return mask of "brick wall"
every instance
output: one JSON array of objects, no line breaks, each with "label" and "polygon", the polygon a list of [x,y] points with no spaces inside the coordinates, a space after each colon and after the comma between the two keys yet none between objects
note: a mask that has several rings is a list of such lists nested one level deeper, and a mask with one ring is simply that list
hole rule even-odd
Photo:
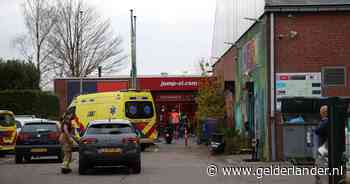
[{"label": "brick wall", "polygon": [[214,66],[213,71],[214,69],[214,75],[217,76],[222,76],[224,77],[224,81],[235,81],[235,76],[236,70],[235,65],[236,49],[233,47],[228,50]]},{"label": "brick wall", "polygon": [[67,103],[67,89],[66,80],[54,80],[54,88],[55,94],[59,97],[60,111],[60,115],[64,115],[63,114],[65,111],[68,104]]},{"label": "brick wall", "polygon": [[[345,87],[323,87],[323,96],[350,96],[349,82],[350,78],[350,12],[311,12],[309,13],[282,13],[276,15],[275,23],[276,27],[275,32],[275,39],[277,68],[277,72],[293,73],[294,72],[321,72],[321,68],[324,66],[345,66],[347,69],[347,83]],[[294,30],[297,34],[293,39],[287,34]]]}]

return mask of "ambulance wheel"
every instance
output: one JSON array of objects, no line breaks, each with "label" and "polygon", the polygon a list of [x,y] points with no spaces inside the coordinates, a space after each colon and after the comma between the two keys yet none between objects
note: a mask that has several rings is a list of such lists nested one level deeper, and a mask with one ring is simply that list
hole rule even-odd
[{"label": "ambulance wheel", "polygon": [[32,161],[31,160],[31,156],[29,155],[25,156],[24,155],[24,160],[28,162]]},{"label": "ambulance wheel", "polygon": [[147,147],[146,145],[142,144],[141,147],[141,151],[144,152]]},{"label": "ambulance wheel", "polygon": [[18,154],[16,154],[15,157],[15,163],[18,164],[22,163],[23,161],[23,156]]},{"label": "ambulance wheel", "polygon": [[132,163],[131,166],[132,172],[133,174],[137,174],[141,173],[141,161],[139,158],[138,160]]},{"label": "ambulance wheel", "polygon": [[58,162],[61,163],[63,162],[63,154],[59,154],[58,156],[57,154],[58,160]]}]

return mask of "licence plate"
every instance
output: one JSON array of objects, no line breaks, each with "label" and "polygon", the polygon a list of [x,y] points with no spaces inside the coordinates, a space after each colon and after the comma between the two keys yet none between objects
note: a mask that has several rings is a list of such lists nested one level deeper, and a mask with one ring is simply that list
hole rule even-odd
[{"label": "licence plate", "polygon": [[104,153],[121,153],[122,151],[122,149],[118,148],[104,148],[99,150],[101,151],[99,152]]},{"label": "licence plate", "polygon": [[32,148],[31,151],[33,153],[40,153],[47,152],[47,148]]},{"label": "licence plate", "polygon": [[10,138],[5,138],[2,140],[6,143],[11,143],[13,140]]}]

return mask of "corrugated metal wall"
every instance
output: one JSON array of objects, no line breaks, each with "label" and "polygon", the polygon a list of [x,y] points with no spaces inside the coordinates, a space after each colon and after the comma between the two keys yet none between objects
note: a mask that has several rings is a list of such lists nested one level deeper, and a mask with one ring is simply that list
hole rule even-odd
[{"label": "corrugated metal wall", "polygon": [[231,45],[229,44],[225,44],[225,42],[229,42],[233,43],[237,41],[249,28],[249,27],[253,25],[254,21],[248,20],[244,18],[259,18],[264,12],[265,0],[217,0],[216,5],[215,21],[214,26],[214,30],[212,44],[212,57],[221,57]]}]

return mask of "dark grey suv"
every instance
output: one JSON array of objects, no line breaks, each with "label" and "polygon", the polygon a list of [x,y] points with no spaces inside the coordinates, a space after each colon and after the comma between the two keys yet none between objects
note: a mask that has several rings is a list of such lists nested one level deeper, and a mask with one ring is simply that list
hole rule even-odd
[{"label": "dark grey suv", "polygon": [[123,165],[128,167],[132,169],[133,173],[141,173],[141,153],[139,139],[135,130],[130,122],[126,120],[98,120],[89,123],[85,132],[79,143],[79,174],[85,174],[89,168],[96,166],[116,166]]}]

